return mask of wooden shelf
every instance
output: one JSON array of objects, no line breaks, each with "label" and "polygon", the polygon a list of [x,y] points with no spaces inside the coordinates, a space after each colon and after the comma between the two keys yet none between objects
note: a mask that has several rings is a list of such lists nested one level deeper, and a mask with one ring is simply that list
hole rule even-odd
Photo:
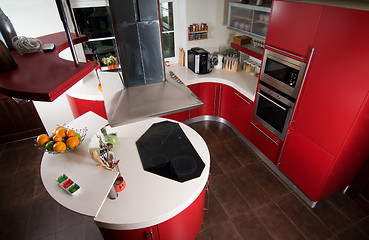
[{"label": "wooden shelf", "polygon": [[204,30],[194,31],[190,31],[188,28],[188,41],[192,41],[199,40],[208,39],[208,29]]},{"label": "wooden shelf", "polygon": [[[21,55],[15,50],[10,52],[18,66],[16,69],[0,73],[0,93],[9,96],[23,99],[50,102],[54,100],[93,70],[93,64],[80,62],[78,66],[72,61],[61,59],[58,54],[69,46],[65,32],[61,32],[43,36],[38,38],[43,43],[55,43],[56,49],[51,52],[41,52],[25,55]],[[75,34],[72,34],[73,43],[75,44],[84,42],[88,40],[87,36],[83,35],[76,36]]]},{"label": "wooden shelf", "polygon": [[263,53],[263,49],[258,47],[253,46],[252,44],[240,45],[237,44],[233,42],[231,43],[231,47],[239,51],[256,58],[260,60],[262,60]]}]

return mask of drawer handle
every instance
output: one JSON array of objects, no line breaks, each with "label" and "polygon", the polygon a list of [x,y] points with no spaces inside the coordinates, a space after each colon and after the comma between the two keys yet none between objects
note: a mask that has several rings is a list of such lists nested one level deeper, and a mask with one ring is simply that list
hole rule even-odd
[{"label": "drawer handle", "polygon": [[274,140],[263,131],[253,123],[251,122],[252,125],[264,135],[275,144],[278,146],[279,145],[277,141]]},{"label": "drawer handle", "polygon": [[150,232],[146,235],[150,235],[150,237],[151,239],[149,240],[154,240],[154,236],[152,230],[150,230]]},{"label": "drawer handle", "polygon": [[234,94],[240,98],[248,104],[250,105],[252,104],[237,93],[235,91]]}]

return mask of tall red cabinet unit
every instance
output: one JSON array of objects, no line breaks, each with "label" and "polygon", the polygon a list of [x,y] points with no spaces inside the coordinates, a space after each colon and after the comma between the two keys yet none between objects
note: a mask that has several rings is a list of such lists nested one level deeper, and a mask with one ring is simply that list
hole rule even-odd
[{"label": "tall red cabinet unit", "polygon": [[[288,177],[313,201],[317,201],[344,188],[351,183],[369,154],[369,76],[367,71],[369,64],[369,49],[367,45],[369,41],[369,28],[365,27],[369,20],[369,11],[359,10],[333,6],[327,6],[286,1],[274,1],[271,14],[266,43],[270,45],[303,57],[308,63],[311,50],[313,51],[307,71],[305,81],[301,89],[284,143],[278,165],[281,171]],[[300,19],[312,15],[310,23]],[[288,33],[278,38],[277,32],[284,33],[289,29]],[[282,41],[289,36],[294,42]],[[309,33],[307,37],[305,30]]]}]

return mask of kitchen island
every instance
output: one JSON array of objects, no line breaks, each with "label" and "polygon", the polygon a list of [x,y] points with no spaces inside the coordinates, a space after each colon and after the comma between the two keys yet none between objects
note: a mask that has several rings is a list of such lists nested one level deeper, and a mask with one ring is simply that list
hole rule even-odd
[{"label": "kitchen island", "polygon": [[[179,125],[206,166],[199,177],[183,182],[179,182],[145,171],[142,166],[135,142],[155,123],[168,121],[164,118],[150,118],[146,120],[108,129],[108,133],[112,131],[118,133],[118,142],[115,146],[115,155],[120,160],[119,165],[120,171],[126,182],[126,188],[118,194],[118,198],[114,200],[106,198],[118,173],[96,167],[88,152],[89,148],[94,146],[95,134],[100,133],[99,129],[107,124],[106,120],[91,112],[89,112],[70,122],[69,127],[81,128],[83,124],[88,127],[88,133],[83,143],[76,149],[67,153],[53,155],[45,153],[41,165],[41,177],[44,185],[50,195],[63,206],[76,212],[93,217],[100,229],[105,239],[128,236],[132,239],[145,239],[146,235],[158,236],[160,231],[160,239],[194,239],[201,227],[204,208],[205,187],[209,177],[210,157],[206,144],[199,134],[189,127],[181,123],[169,120]],[[64,173],[82,187],[72,196],[59,187],[55,179]]]}]

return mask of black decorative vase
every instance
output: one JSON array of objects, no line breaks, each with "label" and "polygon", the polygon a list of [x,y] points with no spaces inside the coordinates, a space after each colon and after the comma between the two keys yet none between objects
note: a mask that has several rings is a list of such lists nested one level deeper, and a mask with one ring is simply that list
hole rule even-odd
[{"label": "black decorative vase", "polygon": [[0,7],[0,31],[6,43],[9,50],[13,50],[15,49],[12,42],[12,38],[17,35],[13,26],[11,22],[7,16],[4,13]]}]

